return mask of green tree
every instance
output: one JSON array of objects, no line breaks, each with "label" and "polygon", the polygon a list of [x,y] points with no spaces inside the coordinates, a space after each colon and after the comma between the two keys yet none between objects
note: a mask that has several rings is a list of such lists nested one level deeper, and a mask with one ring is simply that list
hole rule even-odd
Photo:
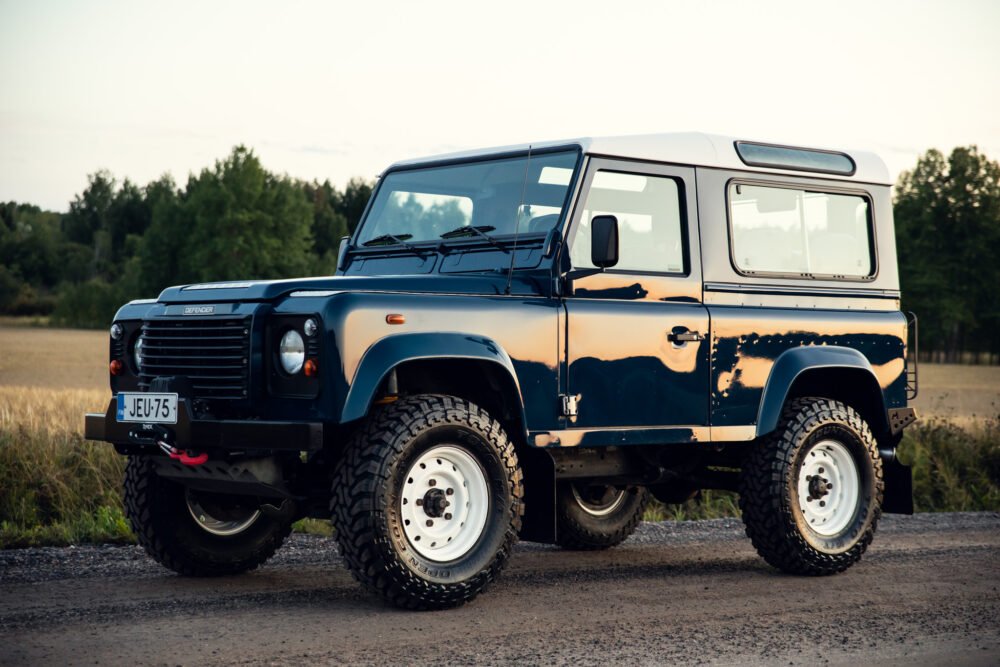
[{"label": "green tree", "polygon": [[279,278],[303,275],[310,266],[312,210],[303,190],[288,178],[268,173],[251,150],[238,145],[228,157],[189,181],[179,222],[186,234],[178,269],[183,281],[204,281],[243,278]]},{"label": "green tree", "polygon": [[68,240],[90,248],[92,252],[89,272],[92,277],[105,272],[110,261],[110,229],[109,212],[115,199],[116,181],[109,172],[103,170],[88,176],[88,185],[82,193],[74,198],[70,205],[70,209],[63,219],[63,230]]},{"label": "green tree", "polygon": [[960,361],[962,351],[1000,352],[1000,296],[995,287],[1000,283],[1000,171],[1000,165],[989,160],[975,146],[955,148],[947,158],[935,149],[921,156],[914,170],[902,173],[897,186],[894,210],[901,282],[905,308],[915,310],[920,317],[922,349],[939,353],[947,361]]},{"label": "green tree", "polygon": [[349,232],[353,233],[360,221],[372,193],[373,188],[371,183],[359,178],[351,178],[334,207],[334,209],[346,218]]},{"label": "green tree", "polygon": [[83,191],[74,198],[67,213],[57,214],[16,202],[0,203],[0,312],[27,313],[53,313],[54,320],[67,325],[103,327],[122,300],[155,296],[166,286],[188,282],[245,278],[279,278],[333,272],[340,239],[356,227],[373,189],[369,183],[353,178],[342,193],[329,183],[302,183],[266,171],[253,151],[238,145],[226,158],[189,179],[182,191],[168,175],[141,187],[127,179],[120,183],[106,170],[91,174]]},{"label": "green tree", "polygon": [[2,206],[0,230],[0,263],[8,268],[11,274],[30,284],[42,287],[53,287],[60,280],[60,267],[57,258],[58,248],[62,241],[59,225],[59,214],[43,211],[35,206],[11,202]]},{"label": "green tree", "polygon": [[164,288],[180,281],[179,261],[186,240],[187,228],[184,222],[181,197],[172,178],[168,174],[146,186],[144,192],[146,204],[150,212],[150,224],[139,241],[135,256],[130,260],[132,265],[126,271],[126,280],[130,283],[129,292],[143,298],[155,297]]},{"label": "green tree", "polygon": [[313,209],[312,235],[313,239],[313,251],[318,258],[338,251],[341,238],[348,234],[348,227],[347,218],[335,208],[339,205],[340,195],[328,180],[321,184],[313,183],[303,183],[302,187],[308,200],[312,203]]},{"label": "green tree", "polygon": [[0,312],[15,314],[44,314],[50,311],[53,304],[51,291],[62,278],[62,266],[59,260],[59,252],[63,239],[60,229],[60,216],[31,205],[10,202],[0,205],[0,299]]},{"label": "green tree", "polygon": [[115,277],[120,275],[128,258],[134,254],[134,246],[130,247],[131,240],[142,236],[151,223],[152,214],[150,201],[145,192],[127,179],[115,193],[107,214],[107,231],[109,239],[109,260],[110,272]]}]

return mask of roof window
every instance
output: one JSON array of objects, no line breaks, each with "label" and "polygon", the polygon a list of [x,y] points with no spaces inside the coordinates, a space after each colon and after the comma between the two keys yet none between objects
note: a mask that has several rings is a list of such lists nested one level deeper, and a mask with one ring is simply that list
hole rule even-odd
[{"label": "roof window", "polygon": [[737,141],[735,147],[740,159],[748,166],[764,167],[845,175],[849,176],[855,174],[856,166],[853,160],[846,154],[837,152]]}]

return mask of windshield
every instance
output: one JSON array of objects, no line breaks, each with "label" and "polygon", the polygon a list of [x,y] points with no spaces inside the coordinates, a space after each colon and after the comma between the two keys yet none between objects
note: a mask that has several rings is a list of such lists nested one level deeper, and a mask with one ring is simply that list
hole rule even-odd
[{"label": "windshield", "polygon": [[441,166],[391,171],[383,178],[374,201],[356,240],[358,246],[378,239],[379,246],[389,244],[393,237],[412,243],[431,241],[439,242],[443,233],[450,238],[478,238],[480,234],[447,234],[463,227],[473,226],[493,238],[516,234],[545,234],[559,223],[578,157],[576,150],[521,156]]}]

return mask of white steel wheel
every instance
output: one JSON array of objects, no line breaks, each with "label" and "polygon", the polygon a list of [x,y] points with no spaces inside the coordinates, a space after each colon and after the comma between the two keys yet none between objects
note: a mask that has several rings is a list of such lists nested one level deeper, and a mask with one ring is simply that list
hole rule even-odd
[{"label": "white steel wheel", "polygon": [[582,494],[577,485],[572,483],[571,490],[574,498],[584,512],[595,517],[603,517],[612,514],[625,502],[628,491],[624,488],[619,488],[612,486],[584,486]]},{"label": "white steel wheel", "polygon": [[229,537],[243,532],[255,523],[261,514],[260,509],[245,507],[223,508],[216,503],[204,501],[189,490],[185,494],[187,508],[195,522],[199,527],[211,534],[222,537]]},{"label": "white steel wheel", "polygon": [[447,562],[460,558],[472,550],[483,535],[489,513],[489,485],[483,468],[469,452],[457,445],[441,445],[432,448],[420,455],[407,472],[400,495],[400,509],[404,532],[411,548],[426,559],[437,562]]},{"label": "white steel wheel", "polygon": [[860,474],[854,458],[846,446],[836,440],[826,439],[818,442],[805,454],[799,472],[797,484],[798,501],[803,518],[810,529],[821,536],[827,537],[837,535],[853,522],[860,504]]}]

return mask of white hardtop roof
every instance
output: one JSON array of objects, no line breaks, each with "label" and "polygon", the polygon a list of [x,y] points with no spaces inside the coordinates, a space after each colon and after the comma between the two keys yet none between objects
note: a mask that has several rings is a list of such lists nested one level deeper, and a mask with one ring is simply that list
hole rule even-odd
[{"label": "white hardtop roof", "polygon": [[[568,146],[579,146],[585,154],[592,155],[707,167],[780,174],[795,174],[820,178],[891,185],[888,169],[880,157],[873,152],[814,146],[796,146],[768,141],[757,142],[750,138],[741,138],[692,132],[604,137],[591,137],[530,143],[532,150]],[[850,176],[780,168],[747,166],[740,158],[735,149],[735,141],[744,141],[797,148],[833,151],[848,154],[856,163],[856,172]],[[447,160],[487,157],[496,154],[527,151],[529,143],[472,150],[399,161],[392,165],[389,169]]]}]

